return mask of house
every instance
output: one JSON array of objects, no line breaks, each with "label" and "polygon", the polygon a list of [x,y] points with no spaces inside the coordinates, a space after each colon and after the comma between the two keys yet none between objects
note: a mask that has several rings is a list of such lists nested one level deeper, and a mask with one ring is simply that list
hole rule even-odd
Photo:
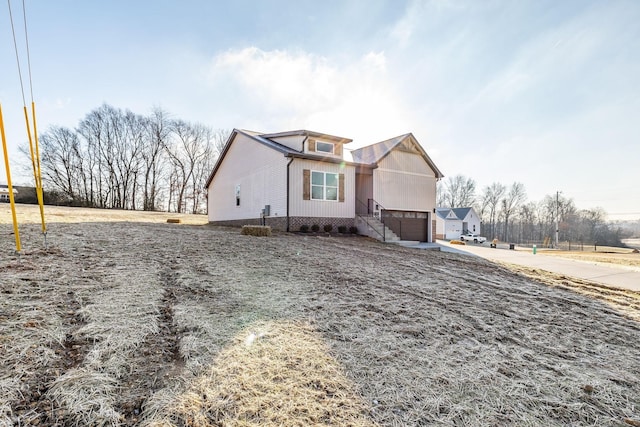
[{"label": "house", "polygon": [[[10,196],[8,185],[6,185],[0,184],[0,202],[10,202]],[[14,197],[18,192],[14,187],[13,190]]]},{"label": "house", "polygon": [[441,239],[446,239],[451,240],[460,238],[461,235],[467,232],[481,234],[481,223],[480,218],[473,207],[467,207],[465,208],[436,208],[436,238]]},{"label": "house", "polygon": [[351,151],[346,148],[352,139],[305,130],[265,134],[244,130],[234,129],[207,181],[208,217],[210,223],[220,225],[266,224],[278,230],[297,231],[303,225],[332,225],[335,229],[340,226],[357,226],[360,233],[386,240],[394,239],[428,241],[433,240],[436,182],[444,177],[411,133]]}]

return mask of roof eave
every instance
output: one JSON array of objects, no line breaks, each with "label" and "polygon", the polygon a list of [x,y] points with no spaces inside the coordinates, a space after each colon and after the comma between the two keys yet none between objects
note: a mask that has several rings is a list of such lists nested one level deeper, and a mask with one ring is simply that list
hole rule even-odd
[{"label": "roof eave", "polygon": [[305,130],[296,130],[292,131],[288,131],[269,134],[264,134],[260,136],[267,138],[274,138],[290,136],[307,136],[326,139],[331,141],[340,143],[345,144],[352,142],[352,139],[337,136],[313,131]]},{"label": "roof eave", "polygon": [[343,159],[339,158],[330,157],[313,155],[305,153],[292,152],[284,154],[286,157],[303,159],[328,163],[342,164],[351,166],[362,167],[370,167],[370,165],[361,164],[361,163],[347,161]]}]

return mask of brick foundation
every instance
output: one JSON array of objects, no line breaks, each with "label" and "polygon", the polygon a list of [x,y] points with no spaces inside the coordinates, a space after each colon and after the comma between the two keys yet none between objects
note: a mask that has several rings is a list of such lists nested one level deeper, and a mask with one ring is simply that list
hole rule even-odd
[{"label": "brick foundation", "polygon": [[[321,231],[326,224],[333,225],[333,231],[337,231],[338,227],[343,225],[348,228],[355,225],[355,218],[340,218],[318,217],[289,217],[289,227],[291,232],[299,231],[301,225],[306,225],[310,227],[315,224],[319,225]],[[248,219],[217,221],[208,222],[213,225],[239,227],[246,225],[262,225],[262,218],[248,218]],[[266,217],[263,225],[271,226],[273,230],[286,231],[287,227],[287,217]]]}]

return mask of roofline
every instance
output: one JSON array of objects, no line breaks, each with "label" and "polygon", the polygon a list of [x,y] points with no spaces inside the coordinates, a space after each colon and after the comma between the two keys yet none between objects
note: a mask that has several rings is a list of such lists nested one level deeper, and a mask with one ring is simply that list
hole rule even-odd
[{"label": "roofline", "polygon": [[371,165],[360,163],[347,161],[340,158],[321,156],[304,153],[296,152],[285,154],[285,157],[298,158],[308,160],[318,161],[328,163],[342,164],[351,166],[369,168],[376,168],[376,165]]},{"label": "roofline", "polygon": [[347,144],[353,141],[352,139],[337,136],[313,131],[305,130],[296,130],[292,131],[289,131],[267,134],[260,135],[265,138],[273,138],[291,136],[307,136],[326,139],[344,144]]},{"label": "roofline", "polygon": [[376,161],[376,165],[385,158],[402,142],[408,137],[412,138],[420,153],[423,158],[431,168],[434,171],[436,179],[440,179],[444,177],[443,173],[440,171],[421,145],[412,133],[408,133],[395,137],[389,138],[374,144],[370,144],[369,146],[361,147],[359,149],[382,143],[390,140],[398,138],[398,141],[394,145],[389,148],[389,150]]},{"label": "roofline", "polygon": [[[264,134],[254,135],[244,130],[234,128],[216,162],[213,169],[206,182],[205,188],[208,188],[227,153],[236,135],[241,134],[253,140],[277,151],[281,153],[286,157],[294,158],[298,158],[329,163],[342,164],[369,169],[374,169],[378,167],[378,163],[386,157],[399,144],[407,138],[412,138],[421,155],[434,172],[436,179],[440,179],[444,177],[442,173],[431,159],[412,133],[408,133],[395,138],[399,138],[397,143],[390,148],[384,155],[374,163],[370,164],[357,162],[352,162],[339,158],[314,155],[299,152],[268,138],[288,136],[310,136],[328,139],[346,144],[353,140],[306,130],[289,131],[271,134]],[[387,141],[394,138],[390,138],[379,143]]]},{"label": "roofline", "polygon": [[240,134],[255,141],[275,150],[285,154],[295,151],[279,143],[264,138],[260,135],[253,135],[247,131],[235,128],[234,128],[226,142],[222,152],[221,152],[211,173],[206,182],[205,188],[208,188],[216,173],[227,153],[233,140],[234,140],[236,135]]},{"label": "roofline", "polygon": [[[312,135],[310,136],[325,135],[320,133],[301,130],[302,131],[283,132],[279,134],[267,134],[254,135],[244,130],[234,128],[226,142],[224,147],[213,168],[213,169],[206,182],[205,188],[209,187],[215,175],[226,155],[236,135],[240,134],[277,151],[281,153],[286,157],[299,158],[330,163],[336,163],[355,166],[369,167],[372,165],[351,162],[337,158],[313,155],[299,152],[277,142],[267,139],[267,137],[297,135]],[[336,137],[332,137],[342,140],[347,139]]]}]

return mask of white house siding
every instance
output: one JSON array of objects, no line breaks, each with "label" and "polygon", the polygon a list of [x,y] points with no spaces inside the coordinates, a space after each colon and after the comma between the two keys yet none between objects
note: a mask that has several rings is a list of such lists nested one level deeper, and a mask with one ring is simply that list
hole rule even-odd
[{"label": "white house siding", "polygon": [[275,137],[269,138],[272,140],[288,147],[297,151],[302,152],[303,148],[303,142],[306,136],[302,135],[293,135],[291,136]]},{"label": "white house siding", "polygon": [[471,209],[463,220],[463,227],[470,231],[470,232],[480,234],[481,232],[481,223],[479,218],[474,209]]},{"label": "white house siding", "polygon": [[436,238],[437,238],[441,239],[445,237],[445,220],[440,217],[441,216],[436,216]]},{"label": "white house siding", "polygon": [[[355,167],[350,165],[343,165],[335,163],[320,162],[304,159],[295,159],[290,166],[290,217],[313,217],[336,218],[355,218]],[[306,169],[334,173],[341,173],[345,175],[344,192],[344,202],[332,201],[303,200],[303,170]]]},{"label": "white house siding", "polygon": [[368,200],[373,198],[373,174],[356,174],[356,212],[360,214],[368,214]]},{"label": "white house siding", "polygon": [[436,178],[434,172],[420,155],[398,150],[394,150],[378,164],[378,168],[373,170],[373,198],[387,210],[397,210],[430,212],[436,207]]},{"label": "white house siding", "polygon": [[[225,157],[208,189],[208,215],[209,221],[224,221],[253,218],[260,218],[261,212],[265,205],[271,205],[271,216],[286,216],[286,165],[288,161],[283,154],[265,146],[242,135],[238,134],[227,152]],[[236,206],[236,185],[240,185],[240,206]]]}]

